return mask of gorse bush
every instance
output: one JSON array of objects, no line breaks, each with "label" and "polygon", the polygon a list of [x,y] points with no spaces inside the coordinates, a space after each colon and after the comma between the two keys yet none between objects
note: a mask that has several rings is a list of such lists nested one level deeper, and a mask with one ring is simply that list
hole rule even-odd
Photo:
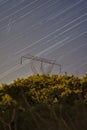
[{"label": "gorse bush", "polygon": [[81,78],[72,75],[72,77],[66,74],[64,75],[59,75],[61,76],[55,75],[36,75],[30,76],[24,79],[19,79],[19,78],[12,83],[10,84],[3,84],[0,88],[0,130],[29,130],[27,129],[34,130],[41,130],[39,129],[46,130],[86,130],[87,128],[86,124],[87,120],[87,75],[86,75]]}]

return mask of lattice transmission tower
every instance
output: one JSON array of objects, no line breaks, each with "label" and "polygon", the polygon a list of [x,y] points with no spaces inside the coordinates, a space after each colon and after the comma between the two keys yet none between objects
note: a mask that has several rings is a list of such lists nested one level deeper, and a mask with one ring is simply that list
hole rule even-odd
[{"label": "lattice transmission tower", "polygon": [[[35,73],[33,74],[39,74],[41,70],[42,75],[43,74],[50,74],[52,71],[54,67],[54,66],[58,66],[59,70],[60,71],[58,71],[60,75],[61,73],[61,65],[57,63],[56,64],[56,60],[51,60],[44,58],[36,56],[30,55],[32,54],[26,54],[28,55],[21,56],[21,65],[23,63],[23,59],[29,59],[29,62],[31,66],[31,70]],[[38,63],[39,65],[38,64],[39,68],[40,71],[37,70],[37,66],[33,64],[37,61],[37,65]],[[46,64],[46,68],[45,66]]]}]

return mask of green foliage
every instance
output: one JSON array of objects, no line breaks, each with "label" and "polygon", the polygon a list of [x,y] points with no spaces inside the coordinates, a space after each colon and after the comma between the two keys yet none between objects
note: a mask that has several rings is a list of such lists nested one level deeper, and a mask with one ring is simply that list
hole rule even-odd
[{"label": "green foliage", "polygon": [[[12,83],[7,85],[8,84],[3,84],[0,88],[0,129],[7,130],[27,130],[29,129],[34,130],[45,129],[49,130],[49,129],[53,130],[57,130],[58,128],[62,130],[66,130],[71,128],[75,130],[80,129],[84,126],[84,130],[86,130],[87,128],[85,124],[85,123],[81,122],[82,124],[81,128],[79,128],[78,122],[75,120],[79,119],[78,120],[82,118],[85,122],[87,122],[87,114],[86,110],[87,106],[87,75],[83,76],[82,78],[68,75],[67,74],[58,76],[59,75],[52,74],[54,75],[36,75],[30,76],[24,79],[19,79],[19,78]],[[81,116],[79,116],[78,112],[79,112],[81,111],[83,112]]]}]

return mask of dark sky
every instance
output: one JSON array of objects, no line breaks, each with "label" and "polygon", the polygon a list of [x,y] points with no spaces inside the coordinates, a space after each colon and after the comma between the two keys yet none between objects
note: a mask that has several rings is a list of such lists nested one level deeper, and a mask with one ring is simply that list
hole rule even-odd
[{"label": "dark sky", "polygon": [[[33,74],[31,70],[30,65],[28,60],[23,63],[23,65],[20,65],[20,60],[21,56],[28,54],[28,53],[37,56],[49,59],[55,59],[57,63],[61,64],[62,66],[62,73],[66,72],[69,74],[73,74],[81,76],[87,73],[87,0],[0,0],[0,84],[5,82],[8,83],[15,79],[19,77],[25,77],[25,76]],[[55,67],[53,72],[58,72],[57,67]],[[36,61],[35,65],[38,64]]]}]

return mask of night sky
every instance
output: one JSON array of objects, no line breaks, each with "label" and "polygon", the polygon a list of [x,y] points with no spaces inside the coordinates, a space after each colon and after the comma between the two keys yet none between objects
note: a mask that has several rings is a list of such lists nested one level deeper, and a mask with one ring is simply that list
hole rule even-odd
[{"label": "night sky", "polygon": [[[4,83],[8,83],[15,79],[19,77],[25,77],[29,75],[34,74],[33,73],[30,66],[29,60],[25,60],[23,64],[21,66],[20,61],[21,56],[28,54],[32,54],[32,55],[55,60],[59,64],[61,64],[62,68],[61,73],[63,74],[66,72],[71,75],[73,74],[75,75],[82,76],[87,73],[87,0],[0,0],[0,84]],[[58,69],[59,68],[55,67],[53,72],[58,73]],[[36,61],[35,65],[38,64]]]}]

